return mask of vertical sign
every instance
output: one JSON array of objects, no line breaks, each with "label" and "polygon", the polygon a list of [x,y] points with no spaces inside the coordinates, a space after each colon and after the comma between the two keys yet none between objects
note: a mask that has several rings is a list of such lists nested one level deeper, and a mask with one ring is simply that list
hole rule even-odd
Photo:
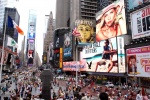
[{"label": "vertical sign", "polygon": [[63,52],[62,48],[60,48],[60,52],[59,59],[59,68],[62,68],[63,64],[63,59],[62,54],[63,56]]}]

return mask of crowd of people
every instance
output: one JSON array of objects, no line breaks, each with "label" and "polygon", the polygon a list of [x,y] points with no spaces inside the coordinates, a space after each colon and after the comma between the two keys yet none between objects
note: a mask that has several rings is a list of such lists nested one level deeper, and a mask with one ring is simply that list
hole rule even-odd
[{"label": "crowd of people", "polygon": [[[112,88],[107,87],[103,85],[99,85],[95,84],[96,79],[93,77],[87,78],[89,77],[82,78],[81,76],[78,80],[78,86],[76,86],[76,82],[74,77],[73,79],[73,76],[67,76],[65,80],[61,80],[55,77],[54,75],[53,81],[51,84],[51,96],[50,100],[150,100],[148,95],[146,89],[137,87],[133,87],[126,84],[116,86]],[[3,77],[0,88],[1,92],[0,92],[2,97],[1,100],[45,100],[43,99],[42,98],[42,82],[40,78],[41,71],[34,67],[29,67],[27,68],[21,68],[17,70],[11,75],[7,75],[3,76]],[[8,95],[6,97],[6,94],[10,94]]]}]

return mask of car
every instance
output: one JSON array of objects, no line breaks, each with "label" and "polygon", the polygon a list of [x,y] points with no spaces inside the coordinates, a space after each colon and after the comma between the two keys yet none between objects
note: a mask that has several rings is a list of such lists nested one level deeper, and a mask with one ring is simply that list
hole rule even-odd
[{"label": "car", "polygon": [[105,86],[109,88],[114,88],[114,84],[111,82],[106,82]]}]

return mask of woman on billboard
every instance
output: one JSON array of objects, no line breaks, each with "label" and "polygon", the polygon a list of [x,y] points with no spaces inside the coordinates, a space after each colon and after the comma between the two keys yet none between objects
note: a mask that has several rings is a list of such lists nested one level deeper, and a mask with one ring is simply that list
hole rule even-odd
[{"label": "woman on billboard", "polygon": [[97,61],[95,72],[97,72],[99,66],[100,68],[102,64],[103,65],[104,65],[108,67],[107,73],[108,71],[109,73],[112,69],[114,65],[115,62],[116,64],[116,61],[111,60],[113,59],[113,55],[117,53],[117,51],[113,49],[113,46],[110,40],[106,39],[108,40],[105,40],[103,48],[104,50],[102,55],[102,59],[98,62]]},{"label": "woman on billboard", "polygon": [[105,8],[100,14],[97,18],[96,33],[96,41],[99,41],[114,37],[119,35],[126,34],[126,24],[124,19],[123,18],[123,12],[124,6],[120,4],[122,3],[120,2],[116,2],[118,3],[114,3]]},{"label": "woman on billboard", "polygon": [[92,23],[91,21],[81,20],[77,20],[76,22],[77,26],[76,24],[77,28],[76,26],[77,30],[76,31],[80,33],[80,36],[77,37],[78,42],[85,43],[90,43],[94,42],[94,32],[93,28]]}]

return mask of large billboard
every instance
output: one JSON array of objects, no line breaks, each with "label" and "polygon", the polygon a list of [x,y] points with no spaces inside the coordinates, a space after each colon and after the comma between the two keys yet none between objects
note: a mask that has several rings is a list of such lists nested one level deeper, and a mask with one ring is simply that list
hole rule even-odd
[{"label": "large billboard", "polygon": [[67,32],[66,30],[66,33],[64,35],[64,41],[63,54],[63,58],[64,60],[68,60],[68,59],[72,58],[72,35],[70,31]]},{"label": "large billboard", "polygon": [[142,46],[144,47],[131,48],[126,50],[127,57],[128,69],[128,75],[131,76],[145,77],[149,77],[150,75],[150,46]]},{"label": "large billboard", "polygon": [[114,38],[108,39],[103,41],[94,43],[90,45],[85,46],[85,47],[81,53],[80,56],[81,59],[79,59],[83,62],[86,62],[85,67],[86,65],[86,71],[97,72],[105,72],[118,73],[118,64],[117,45],[116,41],[117,41],[116,37]]},{"label": "large billboard", "polygon": [[94,22],[93,21],[85,20],[76,20],[75,25],[76,27],[73,33],[77,33],[80,35],[76,36],[76,40],[77,39],[79,45],[82,45],[83,43],[83,45],[91,43],[95,42],[94,41],[94,35],[95,37],[94,32],[94,27],[93,29],[94,25]]},{"label": "large billboard", "polygon": [[96,16],[96,41],[99,42],[99,41],[114,37],[125,34],[127,33],[126,26],[125,10],[124,4],[124,0],[118,0],[116,1],[105,8],[97,13]]},{"label": "large billboard", "polygon": [[30,39],[34,39],[35,37],[35,23],[31,22],[30,21],[29,29],[28,38]]},{"label": "large billboard", "polygon": [[131,15],[131,25],[132,35],[132,39],[135,39],[143,37],[150,36],[150,19],[149,21],[150,17],[150,12],[149,14],[150,10],[150,5],[148,6],[147,6],[139,10],[132,13],[131,13],[130,17]]}]

